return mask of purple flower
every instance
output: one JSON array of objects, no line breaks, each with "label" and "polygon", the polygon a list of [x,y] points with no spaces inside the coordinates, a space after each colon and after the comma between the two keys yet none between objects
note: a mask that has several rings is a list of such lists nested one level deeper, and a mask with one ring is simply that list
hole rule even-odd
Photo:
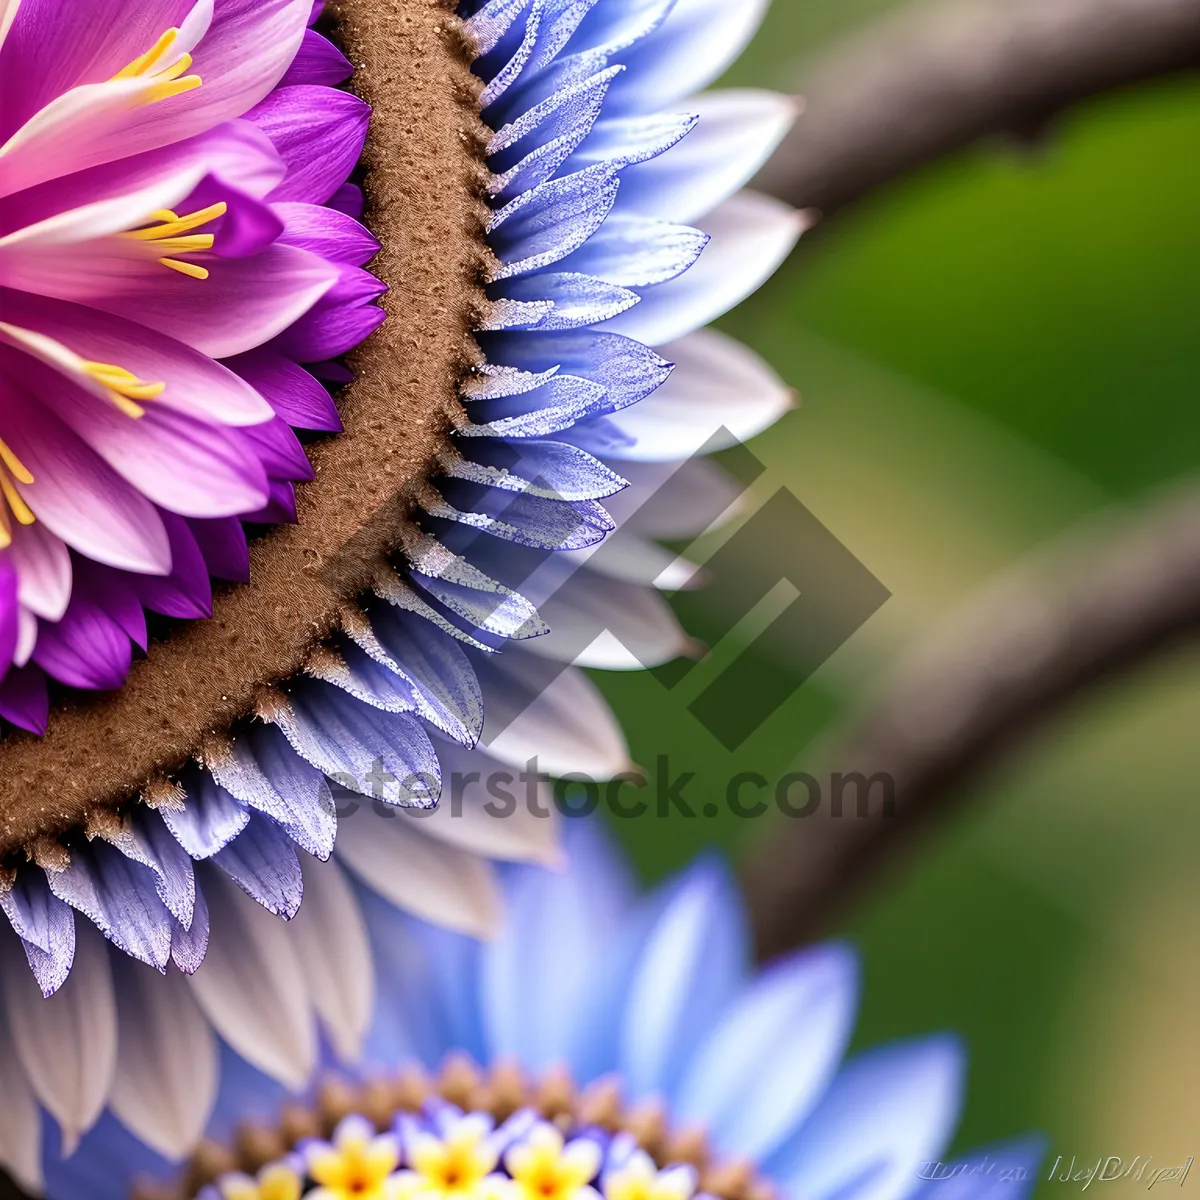
[{"label": "purple flower", "polygon": [[351,74],[344,56],[308,27],[312,0],[0,0],[0,716],[35,733],[45,728],[47,674],[75,688],[117,688],[129,670],[133,644],[146,645],[145,609],[181,619],[211,612],[210,576],[244,579],[248,563],[241,521],[293,520],[292,483],[312,476],[292,427],[337,428],[337,415],[322,385],[296,364],[337,357],[379,325],[381,285],[361,267],[379,247],[352,215],[362,203],[347,179],[361,152],[369,111],[362,101],[333,87]]}]

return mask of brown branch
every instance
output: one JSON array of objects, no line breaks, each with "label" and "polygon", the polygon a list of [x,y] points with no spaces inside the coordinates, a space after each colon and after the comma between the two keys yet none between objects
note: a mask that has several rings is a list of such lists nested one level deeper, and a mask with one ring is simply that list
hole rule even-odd
[{"label": "brown branch", "polygon": [[1200,0],[941,0],[878,23],[798,80],[808,102],[805,116],[754,185],[798,206],[830,214],[898,176],[993,134],[1032,137],[1056,114],[1095,95],[1200,66]]},{"label": "brown branch", "polygon": [[1175,495],[1101,540],[1073,538],[973,599],[954,621],[939,626],[891,675],[875,701],[828,761],[838,772],[888,776],[894,783],[894,807],[888,815],[882,780],[874,787],[869,815],[857,814],[857,788],[846,788],[844,815],[834,818],[830,807],[771,831],[751,856],[743,873],[761,952],[767,957],[825,933],[864,880],[905,847],[914,832],[969,798],[972,790],[1005,755],[1041,730],[1072,701],[1200,635],[1200,488]]}]

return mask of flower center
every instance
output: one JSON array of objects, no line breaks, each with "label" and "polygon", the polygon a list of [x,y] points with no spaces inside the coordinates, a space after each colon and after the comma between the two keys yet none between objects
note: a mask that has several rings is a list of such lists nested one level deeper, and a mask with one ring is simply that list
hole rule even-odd
[{"label": "flower center", "polygon": [[185,52],[162,65],[170,56],[172,49],[180,36],[180,30],[174,27],[165,31],[150,49],[135,59],[112,78],[116,80],[146,77],[155,84],[139,97],[140,103],[151,104],[193,90],[203,84],[200,76],[183,74],[192,66],[193,58],[190,53]]},{"label": "flower center", "polygon": [[294,1200],[312,1195],[324,1200],[615,1200],[693,1200],[701,1193],[722,1200],[775,1200],[775,1193],[750,1163],[717,1158],[700,1129],[673,1130],[662,1107],[654,1103],[625,1107],[616,1079],[602,1079],[581,1091],[562,1070],[528,1078],[514,1063],[501,1062],[484,1074],[466,1057],[452,1056],[434,1079],[416,1067],[357,1087],[334,1082],[321,1087],[313,1109],[290,1105],[277,1127],[243,1125],[231,1146],[205,1143],[175,1184],[140,1186],[132,1200],[189,1200],[200,1195],[228,1200]]},{"label": "flower center", "polygon": [[225,215],[228,210],[227,204],[222,201],[182,217],[170,210],[159,210],[150,215],[153,223],[121,235],[132,240],[154,242],[154,248],[165,252],[165,256],[157,258],[160,264],[178,272],[199,280],[207,280],[210,272],[202,266],[178,259],[174,255],[211,250],[215,239],[212,233],[198,234],[191,232]]}]

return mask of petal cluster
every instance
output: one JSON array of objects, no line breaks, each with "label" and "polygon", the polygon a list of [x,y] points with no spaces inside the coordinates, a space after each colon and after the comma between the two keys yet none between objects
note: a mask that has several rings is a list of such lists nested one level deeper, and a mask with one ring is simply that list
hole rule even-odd
[{"label": "petal cluster", "polygon": [[[211,610],[210,576],[243,580],[248,566],[244,523],[292,520],[292,487],[312,474],[293,428],[336,428],[336,414],[325,387],[298,363],[336,358],[379,323],[378,286],[361,269],[377,246],[349,212],[362,202],[346,184],[366,136],[366,105],[331,86],[350,75],[349,63],[308,26],[309,0],[103,0],[81,5],[49,0],[8,0],[0,52],[0,718],[36,733],[45,730],[48,678],[85,690],[117,688],[128,673],[134,647],[147,648],[147,611],[174,618],[206,617]],[[323,333],[296,340],[298,327]]]},{"label": "petal cluster", "polygon": [[[375,1098],[370,1121],[355,1115],[342,1122],[329,1142],[301,1138],[284,1164],[323,1200],[534,1200],[691,1200],[698,1195],[776,1195],[817,1200],[931,1200],[922,1169],[943,1155],[962,1105],[963,1052],[955,1039],[941,1035],[885,1046],[845,1060],[857,1003],[858,969],[854,954],[841,944],[812,947],[756,972],[748,964],[748,930],[739,895],[722,864],[705,859],[649,897],[638,897],[624,866],[593,822],[576,821],[566,837],[572,865],[565,873],[518,867],[509,874],[510,919],[492,943],[469,942],[384,906],[368,922],[378,949],[377,1007],[367,1053],[341,1094],[354,1097],[353,1080],[381,1081],[404,1062],[432,1070],[460,1055],[455,1104],[434,1088],[424,1101],[406,1099],[394,1120]],[[157,1155],[109,1132],[90,1135],[77,1158],[50,1171],[52,1200],[117,1197],[133,1173],[171,1174]],[[268,1130],[287,1093],[229,1059],[212,1134],[225,1140],[249,1113]],[[1004,1167],[1004,1195],[1024,1196],[1043,1147],[1031,1138],[988,1155]],[[991,1171],[954,1180],[959,1200],[988,1195],[1001,1176]],[[220,1177],[203,1200],[242,1200],[243,1177]],[[102,1178],[110,1190],[84,1191],[83,1182]],[[490,1075],[462,1067],[464,1053]]]},{"label": "petal cluster", "polygon": [[[180,1154],[196,1140],[216,1097],[216,1047],[223,1042],[265,1075],[297,1087],[318,1064],[324,1037],[341,1059],[355,1058],[369,1029],[371,981],[386,974],[364,914],[385,901],[469,935],[495,930],[504,897],[491,859],[555,862],[556,824],[543,779],[576,771],[606,779],[629,767],[618,725],[581,667],[634,668],[672,659],[689,647],[659,589],[681,586],[680,570],[654,540],[702,533],[738,494],[699,454],[756,433],[791,407],[791,392],[749,351],[701,327],[746,296],[774,270],[804,227],[796,212],[740,189],[795,116],[791,100],[753,91],[688,97],[717,77],[755,29],[762,6],[734,0],[493,0],[463,12],[477,47],[493,201],[488,235],[496,264],[479,339],[487,361],[461,385],[465,417],[404,538],[405,564],[382,578],[309,669],[261,707],[258,721],[187,770],[170,802],[96,825],[36,866],[21,869],[0,903],[16,936],[0,931],[5,1007],[29,1028],[9,1107],[54,1115],[68,1151],[106,1109],[165,1154]],[[338,170],[309,172],[304,147],[328,141],[279,133],[284,115],[300,122],[311,85],[280,87],[252,110],[290,172],[312,194],[273,196],[269,208],[290,230],[281,250],[319,245],[312,203],[339,202]],[[292,418],[306,403],[286,334],[229,360],[232,369]],[[502,820],[488,814],[497,794],[460,783],[500,778],[521,797]],[[185,1024],[192,1058],[188,1073],[164,1074]],[[65,1053],[64,1023],[89,1070],[83,1082]],[[284,14],[292,5],[230,3],[231,11]],[[354,321],[329,321],[340,337],[362,336]],[[545,1011],[546,1029],[562,1028],[566,1010]],[[324,207],[319,220],[339,229],[343,219]]]}]

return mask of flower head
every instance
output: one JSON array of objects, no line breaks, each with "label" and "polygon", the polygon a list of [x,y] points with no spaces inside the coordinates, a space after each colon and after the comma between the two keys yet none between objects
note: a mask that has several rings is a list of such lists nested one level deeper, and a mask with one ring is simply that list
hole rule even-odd
[{"label": "flower head", "polygon": [[[255,1137],[234,1137],[232,1146],[277,1145],[283,1153],[308,1125],[331,1131],[330,1143],[299,1142],[308,1164],[306,1187],[322,1199],[453,1200],[747,1200],[926,1200],[919,1168],[943,1154],[961,1107],[963,1054],[955,1039],[939,1035],[875,1049],[844,1061],[858,993],[857,963],[848,948],[834,944],[801,951],[758,971],[747,967],[747,928],[739,895],[723,867],[705,859],[649,897],[638,899],[621,861],[592,822],[573,822],[567,837],[573,865],[563,874],[522,866],[508,874],[509,917],[498,940],[478,944],[385,908],[372,913],[381,964],[366,1058],[330,1091],[311,1091],[312,1113],[288,1111],[275,1129],[269,1117],[272,1093],[281,1109],[287,1096],[228,1055],[217,1134],[228,1140],[241,1112],[253,1112]],[[73,1160],[50,1167],[50,1200],[81,1200],[74,1184],[102,1161],[116,1184],[136,1169],[168,1176],[179,1170],[123,1140],[93,1133]],[[223,1154],[210,1146],[184,1172],[194,1189],[212,1169],[247,1171],[238,1149]],[[1042,1147],[1029,1140],[989,1154],[996,1160],[1033,1168]],[[957,1200],[972,1200],[990,1181],[981,1176]],[[336,1111],[369,1114],[332,1126]]]},{"label": "flower head", "polygon": [[303,1181],[301,1175],[290,1165],[277,1163],[266,1166],[254,1177],[240,1173],[230,1174],[221,1179],[218,1185],[210,1191],[210,1200],[299,1200],[303,1192]]},{"label": "flower head", "polygon": [[[51,528],[30,497],[54,476],[18,434],[3,431],[13,491],[38,519],[0,552],[0,653],[32,629],[25,612],[64,600],[67,562],[79,620],[38,616],[32,664],[76,683],[122,678],[146,608],[198,616],[180,597],[207,594],[208,575],[246,573],[244,518],[301,521],[254,543],[255,576],[214,600],[218,620],[193,623],[154,647],[123,688],[97,703],[58,708],[45,739],[0,739],[0,934],[5,1003],[25,1031],[20,1053],[0,1034],[24,1112],[49,1112],[66,1151],[106,1112],[160,1153],[178,1157],[196,1143],[215,1104],[218,1047],[227,1047],[272,1080],[299,1087],[329,1049],[341,1061],[357,1061],[369,1039],[374,980],[387,974],[377,927],[381,907],[396,905],[464,935],[498,929],[505,897],[494,861],[558,862],[557,831],[540,776],[584,772],[599,780],[628,769],[618,726],[582,667],[631,669],[671,659],[691,646],[659,592],[691,571],[655,541],[699,534],[731,505],[729,481],[695,455],[753,434],[787,411],[792,394],[758,357],[704,327],[770,276],[805,225],[782,204],[741,191],[795,117],[788,99],[756,91],[691,97],[718,76],[756,28],[763,6],[738,0],[469,0],[456,17],[426,0],[341,0],[339,32],[374,108],[365,182],[383,252],[373,265],[392,286],[388,320],[353,357],[361,372],[342,399],[346,431],[313,447],[309,472],[290,427],[334,431],[340,423],[323,381],[348,381],[340,358],[383,318],[380,286],[362,268],[379,245],[350,215],[363,211],[351,182],[366,133],[366,105],[332,84],[348,61],[305,26],[310,0],[103,0],[113,21],[97,23],[95,6],[65,5],[90,35],[60,48],[66,74],[6,70],[12,55],[31,55],[39,13],[65,0],[24,0],[0,51],[0,76],[29,89],[12,116],[76,172],[35,182],[42,156],[0,149],[0,174],[48,221],[23,224],[15,252],[0,233],[0,274],[12,263],[53,264],[54,295],[34,291],[41,265],[3,284],[23,295],[0,368],[16,364],[68,390],[111,505],[61,492],[89,532],[88,553],[32,541]],[[11,669],[0,687],[0,714],[45,712],[44,679]],[[40,205],[82,178],[94,203],[71,228]],[[522,802],[496,820],[487,784],[510,779]],[[182,1021],[195,1070],[170,1073]],[[23,430],[60,428],[22,398]],[[546,1029],[562,1031],[569,1008],[544,1012]],[[88,313],[80,325],[57,319],[71,304]]]},{"label": "flower head", "polygon": [[505,1166],[515,1185],[513,1195],[520,1200],[588,1200],[598,1195],[590,1185],[598,1174],[603,1156],[601,1148],[595,1141],[583,1136],[567,1143],[559,1129],[550,1123],[539,1123],[505,1155]]},{"label": "flower head", "polygon": [[611,1166],[606,1172],[603,1182],[603,1194],[606,1200],[690,1200],[698,1188],[698,1172],[689,1164],[680,1164],[661,1170],[649,1155],[640,1149],[633,1148],[623,1163]]},{"label": "flower head", "polygon": [[310,1143],[304,1151],[309,1176],[318,1186],[311,1194],[315,1200],[399,1200],[401,1193],[394,1175],[401,1159],[398,1139],[392,1135],[377,1136],[372,1126],[363,1117],[349,1116],[342,1121],[335,1132],[331,1143]]},{"label": "flower head", "polygon": [[[0,134],[0,570],[12,590],[0,600],[0,717],[26,730],[44,732],[48,708],[46,678],[85,690],[118,688],[130,670],[133,648],[149,645],[145,611],[176,618],[206,617],[212,610],[210,575],[244,579],[247,563],[242,521],[290,520],[293,484],[313,475],[291,425],[326,427],[333,411],[328,398],[297,412],[297,393],[324,390],[298,363],[343,352],[359,338],[312,357],[296,356],[288,331],[345,307],[338,295],[374,250],[370,238],[351,218],[324,206],[355,159],[353,97],[306,81],[313,72],[308,0],[270,0],[248,5],[225,0],[101,0],[81,6],[52,0],[9,0],[0,32],[0,73],[5,81]],[[290,147],[298,136],[323,134],[347,137],[353,156],[329,164],[334,186],[326,186]],[[325,81],[346,78],[349,64],[319,38]]]},{"label": "flower head", "polygon": [[413,1119],[401,1120],[406,1168],[395,1176],[396,1193],[400,1200],[511,1200],[510,1184],[496,1170],[501,1156],[493,1135],[494,1122],[482,1113],[463,1114],[439,1112],[436,1131]]}]

